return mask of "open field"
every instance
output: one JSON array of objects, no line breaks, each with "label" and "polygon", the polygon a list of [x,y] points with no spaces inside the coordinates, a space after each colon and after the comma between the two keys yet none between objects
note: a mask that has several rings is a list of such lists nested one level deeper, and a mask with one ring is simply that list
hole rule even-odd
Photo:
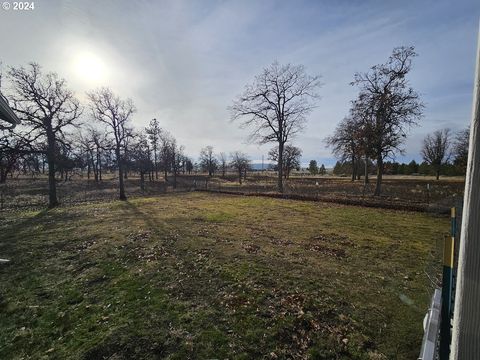
[{"label": "open field", "polygon": [[[361,205],[403,209],[422,209],[435,212],[448,210],[451,206],[459,206],[463,199],[464,177],[445,177],[437,182],[433,177],[421,176],[385,176],[382,197],[372,197],[375,178],[365,187],[362,181],[351,182],[350,178],[329,176],[307,177],[294,176],[286,181],[285,192],[287,196],[298,196],[310,199]],[[140,190],[140,180],[137,174],[131,175],[126,181],[126,194],[131,197],[156,195],[176,191],[189,191],[194,189],[252,194],[276,194],[276,178],[274,173],[268,173],[266,176],[259,172],[251,172],[241,186],[235,174],[228,174],[224,177],[216,176],[211,178],[203,174],[182,175],[178,176],[176,189],[174,191],[172,175],[166,183],[162,178],[153,182],[145,181],[145,191]],[[48,191],[48,184],[45,176],[34,179],[22,177],[8,179],[6,184],[0,184],[0,209],[22,208],[32,206],[42,207],[47,205]],[[114,174],[106,174],[103,181],[98,183],[77,175],[67,182],[58,181],[57,190],[60,202],[69,203],[104,200],[115,200],[118,196],[118,180]]]},{"label": "open field", "polygon": [[431,288],[429,277],[435,277],[440,269],[439,245],[449,230],[449,219],[420,213],[373,209],[332,204],[190,192],[132,199],[127,202],[102,202],[65,206],[48,211],[22,210],[0,213],[0,255],[12,262],[0,265],[0,325],[0,352],[3,358],[110,359],[263,358],[374,359],[413,359],[417,357],[422,336],[422,320],[428,305]]},{"label": "open field", "polygon": [[[458,204],[463,200],[464,177],[447,177],[437,181],[433,177],[425,176],[385,176],[382,185],[382,194],[379,198],[373,196],[375,185],[375,177],[371,177],[370,182],[366,187],[362,181],[353,182],[347,177],[323,176],[314,177],[310,176],[294,176],[286,181],[285,194],[290,195],[297,195],[315,199],[344,202],[357,203],[368,205],[395,207],[402,209],[415,208],[433,211],[442,211]],[[231,175],[224,180],[220,177],[210,180],[209,188],[213,190],[228,191],[248,193],[276,193],[276,179],[273,175],[263,176],[257,173],[249,177],[240,187],[237,179]]]}]

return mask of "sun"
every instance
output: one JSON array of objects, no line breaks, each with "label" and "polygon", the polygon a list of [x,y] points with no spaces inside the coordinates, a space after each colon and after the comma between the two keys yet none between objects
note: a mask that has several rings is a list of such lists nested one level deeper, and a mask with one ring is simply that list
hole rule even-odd
[{"label": "sun", "polygon": [[101,83],[106,79],[106,75],[107,69],[104,62],[99,56],[92,52],[83,52],[78,54],[75,58],[74,63],[74,69],[77,76],[81,79],[92,84],[97,84]]}]

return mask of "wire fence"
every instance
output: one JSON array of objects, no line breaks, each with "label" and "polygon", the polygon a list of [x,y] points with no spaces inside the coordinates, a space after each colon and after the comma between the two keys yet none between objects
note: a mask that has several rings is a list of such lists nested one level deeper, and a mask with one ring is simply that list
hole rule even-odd
[{"label": "wire fence", "polygon": [[[180,175],[175,178],[168,175],[166,179],[146,179],[142,188],[140,178],[136,173],[125,178],[125,190],[129,197],[150,196],[173,192],[197,190],[248,195],[262,195],[276,197],[288,197],[292,199],[336,202],[346,204],[421,211],[445,212],[460,201],[463,195],[463,183],[449,181],[437,182],[432,185],[424,180],[412,179],[386,179],[383,184],[382,196],[372,196],[375,185],[373,181],[368,184],[361,182],[352,182],[346,178],[320,177],[310,177],[304,176],[285,179],[283,195],[278,193],[277,180],[274,173],[253,173],[239,179],[238,175],[229,173],[212,177],[202,174]],[[114,200],[118,197],[118,178],[112,173],[105,175],[102,181],[96,181],[83,175],[73,176],[69,181],[57,181],[57,198],[62,203]],[[20,177],[9,179],[4,184],[0,184],[0,210],[27,207],[39,207],[46,206],[48,202],[48,182],[46,177]]]}]

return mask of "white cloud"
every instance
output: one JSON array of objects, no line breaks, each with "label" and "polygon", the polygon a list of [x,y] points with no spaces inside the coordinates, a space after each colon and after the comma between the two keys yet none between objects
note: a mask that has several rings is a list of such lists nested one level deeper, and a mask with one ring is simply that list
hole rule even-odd
[{"label": "white cloud", "polygon": [[479,11],[473,0],[454,4],[448,1],[397,3],[374,1],[353,3],[349,2],[215,1],[204,2],[186,1],[101,1],[40,1],[35,11],[28,14],[0,13],[0,33],[9,35],[2,37],[2,62],[11,65],[21,65],[33,60],[43,65],[46,70],[54,70],[63,75],[83,100],[85,90],[102,84],[79,78],[74,68],[75,58],[87,52],[95,53],[105,66],[104,83],[124,97],[131,97],[139,110],[135,117],[136,126],[145,126],[154,116],[186,146],[186,152],[195,157],[205,145],[213,145],[218,153],[241,149],[257,160],[268,152],[269,147],[245,143],[248,131],[229,121],[227,105],[260,70],[274,60],[305,64],[309,72],[322,75],[325,84],[320,91],[322,98],[317,109],[310,116],[306,131],[294,141],[304,152],[304,162],[314,158],[323,162],[331,161],[331,156],[323,141],[347,112],[356,90],[349,85],[355,71],[365,71],[372,65],[385,61],[394,46],[414,44],[420,55],[411,74],[412,85],[422,93],[427,106],[422,126],[413,130],[407,142],[407,158],[417,158],[421,139],[427,132],[440,127],[462,128],[467,124],[470,115],[476,30]]}]

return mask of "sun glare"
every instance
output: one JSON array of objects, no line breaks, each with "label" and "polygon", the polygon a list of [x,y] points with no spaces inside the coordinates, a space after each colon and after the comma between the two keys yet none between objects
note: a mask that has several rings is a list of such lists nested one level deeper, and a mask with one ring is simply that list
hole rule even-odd
[{"label": "sun glare", "polygon": [[84,52],[77,55],[75,58],[74,68],[77,75],[81,79],[90,83],[99,83],[105,80],[106,76],[106,67],[104,63],[100,57],[93,53],[88,52]]}]

